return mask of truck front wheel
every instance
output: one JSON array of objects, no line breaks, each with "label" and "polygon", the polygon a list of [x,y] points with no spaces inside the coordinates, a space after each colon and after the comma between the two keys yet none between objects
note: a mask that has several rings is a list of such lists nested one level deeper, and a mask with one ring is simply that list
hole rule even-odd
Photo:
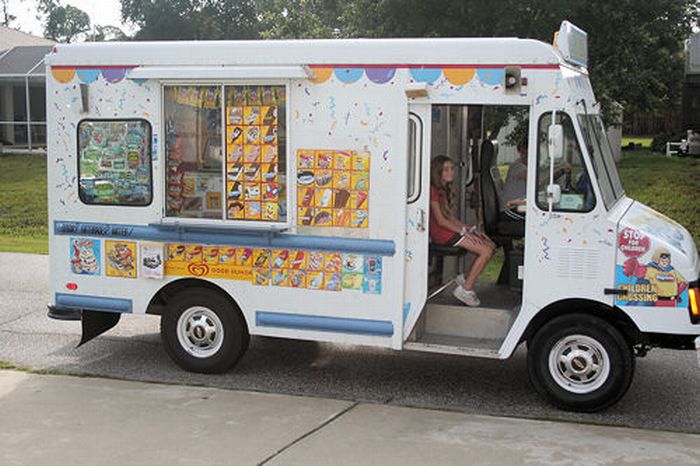
[{"label": "truck front wheel", "polygon": [[586,412],[594,412],[607,408],[616,402],[626,393],[631,383],[634,371],[634,357],[631,348],[617,329],[605,320],[587,314],[571,314],[554,318],[537,331],[528,346],[528,370],[531,382],[539,394],[557,407],[568,410]]},{"label": "truck front wheel", "polygon": [[221,373],[231,368],[243,354],[248,347],[249,335],[242,314],[224,295],[208,289],[198,288],[183,290],[172,298],[161,318],[161,339],[166,351],[173,361],[185,370],[202,373]]}]

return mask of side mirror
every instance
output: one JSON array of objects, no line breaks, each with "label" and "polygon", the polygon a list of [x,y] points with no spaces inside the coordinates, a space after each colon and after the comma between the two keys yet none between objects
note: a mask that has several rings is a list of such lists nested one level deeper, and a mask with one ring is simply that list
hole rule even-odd
[{"label": "side mirror", "polygon": [[561,200],[561,186],[557,184],[548,184],[546,192],[547,199],[550,209],[554,204],[558,204]]},{"label": "side mirror", "polygon": [[548,129],[548,151],[550,160],[554,161],[558,161],[563,158],[564,148],[564,141],[563,126],[560,124],[551,124]]}]

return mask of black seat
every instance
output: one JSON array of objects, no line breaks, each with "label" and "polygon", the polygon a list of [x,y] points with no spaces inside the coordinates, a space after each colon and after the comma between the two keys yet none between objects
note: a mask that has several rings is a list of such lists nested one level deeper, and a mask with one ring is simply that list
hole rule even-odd
[{"label": "black seat", "polygon": [[498,284],[508,284],[513,275],[511,268],[520,265],[511,261],[511,251],[513,251],[513,241],[525,237],[525,224],[524,219],[518,220],[510,218],[501,212],[498,191],[492,173],[492,169],[495,165],[494,148],[492,141],[487,140],[482,143],[480,155],[480,162],[479,171],[481,196],[483,207],[484,230],[487,235],[504,250],[504,263],[498,278]]},{"label": "black seat", "polygon": [[438,256],[436,255],[445,256],[453,256],[467,254],[465,253],[469,252],[462,248],[436,244],[431,242],[429,245],[429,254],[432,256]]},{"label": "black seat", "polygon": [[524,221],[506,218],[500,211],[499,193],[492,175],[492,169],[495,164],[494,151],[494,147],[491,141],[487,140],[482,143],[480,158],[480,171],[479,169],[481,193],[483,208],[484,227],[486,234],[496,240],[500,237],[505,240],[508,239],[516,239],[524,237],[525,231],[525,225]]}]

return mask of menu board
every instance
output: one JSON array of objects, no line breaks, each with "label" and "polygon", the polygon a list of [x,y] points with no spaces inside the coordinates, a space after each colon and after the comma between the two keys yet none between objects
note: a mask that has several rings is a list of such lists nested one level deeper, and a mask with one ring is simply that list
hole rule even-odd
[{"label": "menu board", "polygon": [[83,120],[78,127],[79,153],[79,175],[80,199],[87,204],[130,205],[149,205],[152,197],[152,184],[150,138],[150,126],[145,120]]},{"label": "menu board", "polygon": [[227,88],[226,119],[226,219],[278,222],[281,215],[280,209],[283,205],[284,192],[279,173],[284,168],[280,166],[284,149],[280,135],[284,125],[285,86],[232,86]]},{"label": "menu board", "polygon": [[297,155],[297,224],[301,226],[367,228],[368,224],[370,152],[322,150],[298,150]]}]

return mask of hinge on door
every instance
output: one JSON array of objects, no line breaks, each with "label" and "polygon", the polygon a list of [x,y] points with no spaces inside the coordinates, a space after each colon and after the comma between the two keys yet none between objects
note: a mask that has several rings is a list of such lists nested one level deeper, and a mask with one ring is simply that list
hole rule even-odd
[{"label": "hinge on door", "polygon": [[416,227],[417,231],[422,232],[426,231],[426,214],[424,209],[420,208],[417,211],[417,220]]}]

